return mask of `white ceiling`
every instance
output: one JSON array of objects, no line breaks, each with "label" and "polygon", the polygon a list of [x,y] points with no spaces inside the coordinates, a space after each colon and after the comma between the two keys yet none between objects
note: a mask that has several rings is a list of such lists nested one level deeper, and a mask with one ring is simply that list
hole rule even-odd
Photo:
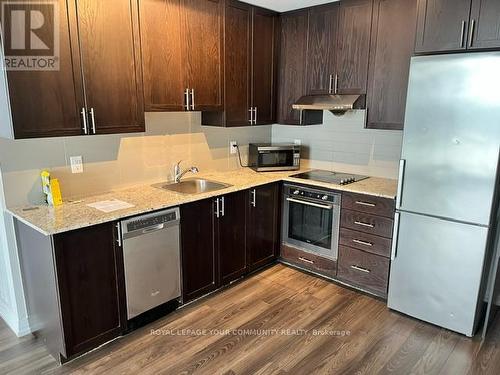
[{"label": "white ceiling", "polygon": [[245,2],[263,7],[265,8],[274,10],[279,12],[283,12],[306,7],[333,2],[339,0],[244,0]]}]

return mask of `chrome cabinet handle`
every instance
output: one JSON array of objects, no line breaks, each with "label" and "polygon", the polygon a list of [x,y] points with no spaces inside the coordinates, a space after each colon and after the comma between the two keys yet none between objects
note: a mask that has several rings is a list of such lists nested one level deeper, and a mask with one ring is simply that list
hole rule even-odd
[{"label": "chrome cabinet handle", "polygon": [[370,273],[371,271],[372,270],[355,265],[351,265],[350,268],[351,268],[358,271],[366,273]]},{"label": "chrome cabinet handle", "polygon": [[326,209],[330,210],[333,207],[330,205],[323,205],[311,202],[300,200],[292,198],[286,198],[287,201],[310,206]]},{"label": "chrome cabinet handle", "polygon": [[333,74],[330,74],[329,77],[329,84],[328,93],[331,94],[333,93]]},{"label": "chrome cabinet handle", "polygon": [[122,239],[121,226],[119,222],[115,225],[117,229],[117,237],[116,241],[119,247],[122,247]]},{"label": "chrome cabinet handle", "polygon": [[219,198],[216,198],[216,210],[215,214],[217,218],[220,218],[220,203]]},{"label": "chrome cabinet handle", "polygon": [[401,205],[403,190],[403,183],[405,171],[406,164],[406,160],[401,158],[399,168],[398,184],[397,188],[396,205],[396,209],[400,209]]},{"label": "chrome cabinet handle", "polygon": [[251,192],[252,196],[251,205],[254,207],[256,207],[256,189],[253,189]]},{"label": "chrome cabinet handle", "polygon": [[83,130],[85,135],[89,134],[88,133],[87,116],[87,112],[85,108],[82,108],[80,113],[81,113],[83,124]]},{"label": "chrome cabinet handle", "polygon": [[184,106],[186,111],[189,111],[190,109],[190,93],[189,89],[185,89],[184,96],[185,94],[185,106]]},{"label": "chrome cabinet handle", "polygon": [[310,264],[314,264],[314,261],[312,261],[308,259],[302,257],[298,257],[299,260]]},{"label": "chrome cabinet handle", "polygon": [[255,121],[252,123],[256,125],[257,123],[257,114],[258,116],[257,111],[257,107],[254,107],[254,117],[253,121]]},{"label": "chrome cabinet handle", "polygon": [[221,200],[221,216],[224,217],[225,215],[225,197],[222,197]]},{"label": "chrome cabinet handle", "polygon": [[367,223],[359,221],[355,221],[354,224],[366,227],[373,228],[374,228],[374,225],[372,224]]},{"label": "chrome cabinet handle", "polygon": [[91,118],[92,124],[92,130],[93,134],[96,134],[96,128],[95,119],[95,115],[94,108],[91,108],[90,111]]},{"label": "chrome cabinet handle", "polygon": [[356,201],[355,203],[359,205],[361,205],[369,207],[375,207],[376,205],[376,204],[368,202],[360,201]]},{"label": "chrome cabinet handle", "polygon": [[251,106],[249,110],[248,110],[250,114],[250,116],[249,123],[252,124],[253,124],[253,109]]},{"label": "chrome cabinet handle", "polygon": [[393,233],[392,239],[391,256],[391,261],[394,261],[396,257],[397,253],[397,247],[399,231],[400,215],[400,213],[396,213],[395,215]]},{"label": "chrome cabinet handle", "polygon": [[469,41],[469,47],[471,47],[473,46],[473,42],[475,26],[475,19],[472,19],[471,22],[470,30]]},{"label": "chrome cabinet handle", "polygon": [[353,239],[352,242],[355,243],[371,247],[373,246],[373,243],[360,240],[356,239]]},{"label": "chrome cabinet handle", "polygon": [[338,74],[335,74],[334,87],[334,94],[338,94],[338,87],[339,81]]},{"label": "chrome cabinet handle", "polygon": [[462,48],[464,47],[465,31],[466,25],[467,23],[464,19],[462,22],[461,30],[460,43],[460,47]]},{"label": "chrome cabinet handle", "polygon": [[194,111],[195,109],[195,93],[194,89],[191,89],[191,110]]}]

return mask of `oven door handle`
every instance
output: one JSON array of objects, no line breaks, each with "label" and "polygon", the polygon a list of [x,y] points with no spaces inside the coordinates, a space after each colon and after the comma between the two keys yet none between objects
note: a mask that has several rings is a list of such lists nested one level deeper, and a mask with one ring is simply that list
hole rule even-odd
[{"label": "oven door handle", "polygon": [[301,204],[311,206],[320,208],[330,210],[333,208],[331,205],[324,205],[307,201],[295,199],[293,198],[287,197],[286,199],[287,201]]}]

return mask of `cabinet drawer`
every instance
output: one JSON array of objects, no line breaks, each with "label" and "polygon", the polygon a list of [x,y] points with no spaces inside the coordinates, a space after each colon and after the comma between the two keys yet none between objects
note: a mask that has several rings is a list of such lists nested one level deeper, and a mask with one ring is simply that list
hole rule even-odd
[{"label": "cabinet drawer", "polygon": [[342,209],[341,214],[341,227],[374,235],[382,236],[388,238],[392,238],[393,223],[392,219],[346,209]]},{"label": "cabinet drawer", "polygon": [[390,257],[392,240],[384,237],[376,236],[353,230],[342,228],[340,231],[340,244],[362,250],[367,252],[386,257]]},{"label": "cabinet drawer", "polygon": [[321,274],[330,277],[335,277],[337,269],[337,262],[333,260],[324,258],[298,249],[288,246],[281,244],[281,258],[289,263],[294,264],[301,267]]},{"label": "cabinet drawer", "polygon": [[394,216],[395,206],[395,201],[392,199],[378,197],[360,194],[348,193],[342,193],[342,208],[383,216],[391,218]]},{"label": "cabinet drawer", "polygon": [[339,246],[339,253],[338,270],[337,277],[341,280],[347,282],[383,297],[386,297],[387,293],[389,269],[390,262],[389,259],[362,251],[343,246]]}]

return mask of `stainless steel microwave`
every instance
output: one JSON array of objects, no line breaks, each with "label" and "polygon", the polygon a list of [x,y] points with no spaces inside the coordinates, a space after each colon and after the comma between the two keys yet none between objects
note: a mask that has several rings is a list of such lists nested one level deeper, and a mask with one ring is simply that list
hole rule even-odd
[{"label": "stainless steel microwave", "polygon": [[262,172],[267,171],[275,171],[298,170],[300,167],[300,145],[290,144],[249,144],[249,164],[254,170]]}]

